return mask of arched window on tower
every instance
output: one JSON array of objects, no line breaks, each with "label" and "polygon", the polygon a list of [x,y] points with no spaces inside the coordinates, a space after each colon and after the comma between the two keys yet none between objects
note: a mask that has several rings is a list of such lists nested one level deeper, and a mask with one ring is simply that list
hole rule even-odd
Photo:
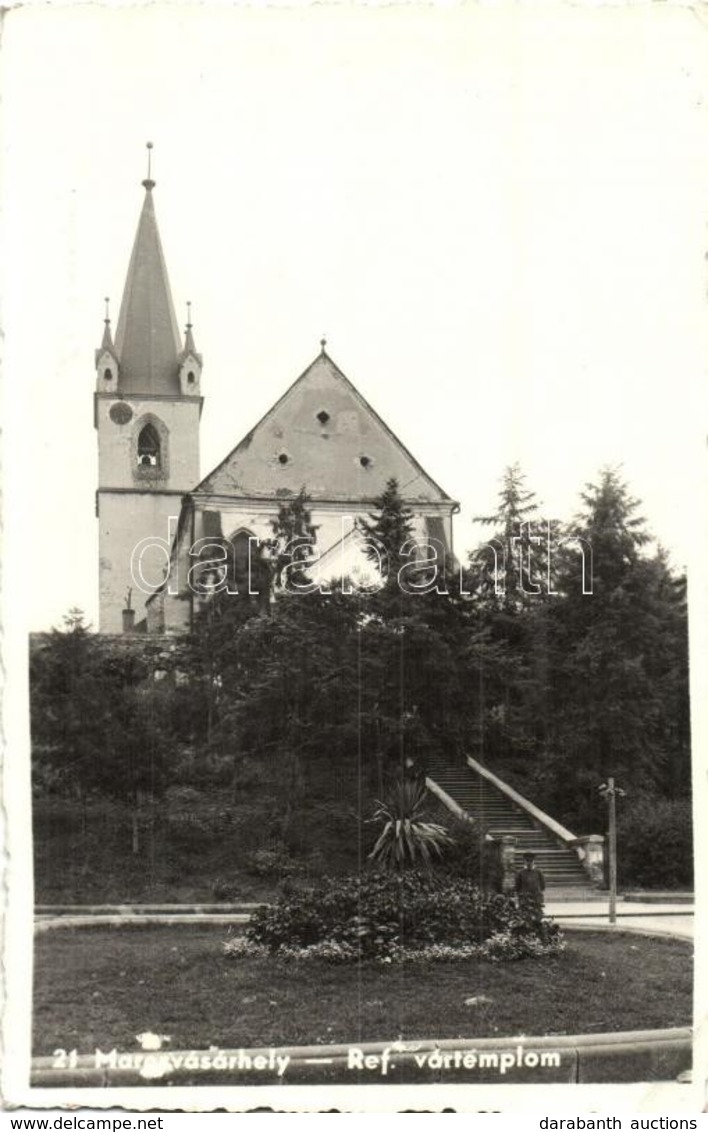
[{"label": "arched window on tower", "polygon": [[160,468],[161,460],[160,440],[157,432],[153,425],[148,423],[143,428],[138,436],[137,453],[137,462],[139,467],[147,467]]}]

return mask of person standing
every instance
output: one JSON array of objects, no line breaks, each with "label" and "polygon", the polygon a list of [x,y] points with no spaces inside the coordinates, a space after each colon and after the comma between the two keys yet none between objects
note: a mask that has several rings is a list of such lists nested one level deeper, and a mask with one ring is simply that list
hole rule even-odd
[{"label": "person standing", "polygon": [[523,855],[524,864],[522,869],[517,872],[515,880],[515,889],[521,910],[535,919],[542,917],[544,900],[545,880],[542,872],[535,867],[535,854],[526,851]]}]

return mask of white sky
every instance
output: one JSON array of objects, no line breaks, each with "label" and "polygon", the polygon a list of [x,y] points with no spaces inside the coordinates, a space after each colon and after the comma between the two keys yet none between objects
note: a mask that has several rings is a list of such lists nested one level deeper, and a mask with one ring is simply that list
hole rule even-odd
[{"label": "white sky", "polygon": [[96,439],[92,425],[93,351],[101,339],[104,295],[111,295],[114,327],[141,203],[146,139],[153,140],[157,214],[180,323],[191,298],[197,346],[205,354],[202,472],[216,464],[311,361],[325,332],[330,354],[429,472],[463,506],[454,530],[458,554],[479,540],[470,518],[491,511],[502,468],[518,458],[549,514],[570,519],[580,490],[604,463],[620,464],[654,531],[681,565],[689,555],[697,508],[695,470],[707,429],[708,24],[692,9],[668,6],[330,6],[262,8],[223,6],[64,7],[57,4],[14,9],[6,19],[2,46],[4,406],[7,576],[12,613],[34,628],[49,627],[73,604],[97,619]]}]

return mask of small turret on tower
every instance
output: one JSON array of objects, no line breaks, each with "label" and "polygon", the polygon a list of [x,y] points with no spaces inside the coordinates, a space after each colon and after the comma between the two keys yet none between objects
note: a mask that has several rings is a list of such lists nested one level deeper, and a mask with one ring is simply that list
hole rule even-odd
[{"label": "small turret on tower", "polygon": [[109,309],[109,300],[107,296],[104,301],[105,305],[104,330],[101,345],[95,352],[95,364],[97,372],[97,391],[114,392],[118,389],[119,369],[119,363],[112,336]]},{"label": "small turret on tower", "polygon": [[180,369],[179,374],[181,391],[183,395],[199,395],[200,389],[200,381],[203,361],[202,355],[197,352],[193,336],[193,327],[191,319],[191,302],[187,302],[187,323],[185,329],[185,338],[184,347],[179,356]]}]

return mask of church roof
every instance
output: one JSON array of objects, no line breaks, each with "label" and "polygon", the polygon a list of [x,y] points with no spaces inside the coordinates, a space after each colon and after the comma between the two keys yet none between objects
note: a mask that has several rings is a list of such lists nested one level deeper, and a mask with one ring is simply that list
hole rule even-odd
[{"label": "church roof", "polygon": [[143,182],[146,191],[128,270],[115,337],[115,349],[120,362],[119,389],[121,393],[156,393],[173,394],[179,392],[178,371],[178,356],[181,351],[181,342],[173,305],[165,261],[157,225],[152,189],[155,183],[149,179]]},{"label": "church roof", "polygon": [[199,493],[266,499],[294,497],[303,486],[312,500],[368,503],[382,494],[388,480],[396,477],[402,498],[410,502],[453,503],[449,496],[435,483],[322,348],[321,353],[252,430],[196,488]]}]

